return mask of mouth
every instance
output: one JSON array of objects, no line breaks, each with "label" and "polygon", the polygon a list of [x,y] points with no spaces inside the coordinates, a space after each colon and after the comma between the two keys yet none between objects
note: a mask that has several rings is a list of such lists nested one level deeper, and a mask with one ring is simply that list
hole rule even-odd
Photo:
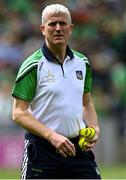
[{"label": "mouth", "polygon": [[62,38],[64,36],[60,34],[61,35],[57,34],[59,35],[54,35],[55,38]]}]

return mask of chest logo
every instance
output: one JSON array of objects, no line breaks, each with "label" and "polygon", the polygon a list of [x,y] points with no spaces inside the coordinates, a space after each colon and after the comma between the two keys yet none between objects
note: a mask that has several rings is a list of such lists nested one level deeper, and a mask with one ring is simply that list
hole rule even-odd
[{"label": "chest logo", "polygon": [[48,83],[53,82],[55,82],[55,78],[54,74],[50,71],[48,69],[48,72],[46,76],[45,77],[45,78]]},{"label": "chest logo", "polygon": [[79,70],[77,72],[76,70],[76,75],[77,79],[82,80],[83,78],[83,72]]}]

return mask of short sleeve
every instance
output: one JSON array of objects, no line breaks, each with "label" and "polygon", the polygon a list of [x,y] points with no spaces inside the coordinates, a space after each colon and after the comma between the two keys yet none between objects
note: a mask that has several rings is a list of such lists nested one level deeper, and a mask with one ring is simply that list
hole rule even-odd
[{"label": "short sleeve", "polygon": [[16,81],[13,87],[12,91],[12,95],[13,97],[17,97],[30,102],[30,100],[31,102],[35,94],[37,82],[37,67],[33,69],[23,76],[20,80]]},{"label": "short sleeve", "polygon": [[86,73],[85,82],[84,91],[85,93],[90,92],[91,92],[92,86],[92,74],[90,65],[87,63],[86,64]]}]

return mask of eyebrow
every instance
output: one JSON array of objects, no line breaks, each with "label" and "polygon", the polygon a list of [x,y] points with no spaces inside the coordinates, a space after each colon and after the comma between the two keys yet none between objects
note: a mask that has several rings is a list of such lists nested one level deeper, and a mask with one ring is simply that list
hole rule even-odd
[{"label": "eyebrow", "polygon": [[61,26],[62,25],[64,24],[64,25],[68,23],[68,22],[63,20],[57,21],[54,20],[54,21],[49,22],[48,25],[56,25],[58,22]]}]

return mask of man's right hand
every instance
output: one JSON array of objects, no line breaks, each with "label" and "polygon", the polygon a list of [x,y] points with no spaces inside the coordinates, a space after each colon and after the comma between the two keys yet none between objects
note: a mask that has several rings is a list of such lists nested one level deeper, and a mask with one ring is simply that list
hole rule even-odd
[{"label": "man's right hand", "polygon": [[52,132],[49,138],[49,142],[53,145],[60,154],[66,158],[69,156],[75,156],[76,154],[76,150],[74,144],[67,138],[62,135],[59,134],[55,132]]}]

